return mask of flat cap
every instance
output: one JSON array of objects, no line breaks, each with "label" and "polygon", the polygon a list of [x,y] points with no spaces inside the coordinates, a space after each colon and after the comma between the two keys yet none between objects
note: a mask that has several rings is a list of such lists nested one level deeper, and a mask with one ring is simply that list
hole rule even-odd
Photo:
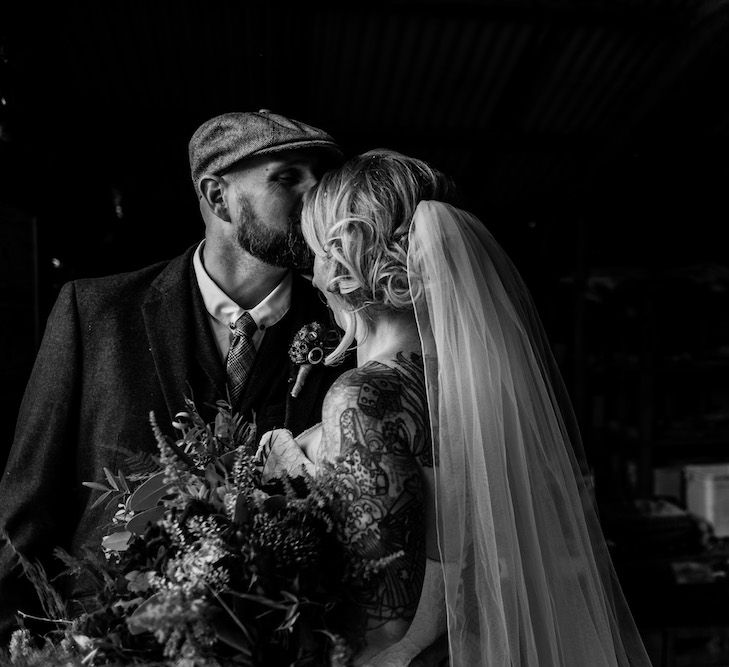
[{"label": "flat cap", "polygon": [[192,179],[197,190],[203,174],[220,174],[239,161],[250,157],[271,154],[294,149],[317,148],[324,149],[338,158],[342,158],[342,152],[330,135],[320,129],[263,109],[257,112],[231,112],[212,118],[201,125],[193,135],[189,143],[189,157]]}]

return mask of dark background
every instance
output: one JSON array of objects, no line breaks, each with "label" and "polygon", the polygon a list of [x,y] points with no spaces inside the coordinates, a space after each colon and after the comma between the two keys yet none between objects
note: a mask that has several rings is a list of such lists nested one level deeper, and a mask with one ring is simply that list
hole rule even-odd
[{"label": "dark background", "polygon": [[[666,493],[654,470],[668,471],[668,493],[679,507],[685,500],[684,464],[729,461],[729,254],[725,240],[729,168],[729,6],[718,0],[505,0],[360,3],[131,2],[89,0],[46,7],[20,2],[0,20],[0,170],[1,464],[11,440],[15,414],[47,314],[63,281],[133,269],[177,255],[204,233],[188,171],[186,143],[198,124],[220,112],[267,108],[329,130],[349,154],[384,146],[426,159],[455,178],[466,207],[478,214],[510,253],[534,293],[577,410],[607,525],[616,504]],[[671,553],[675,545],[648,545],[632,551]],[[661,660],[674,665],[664,645]]]}]

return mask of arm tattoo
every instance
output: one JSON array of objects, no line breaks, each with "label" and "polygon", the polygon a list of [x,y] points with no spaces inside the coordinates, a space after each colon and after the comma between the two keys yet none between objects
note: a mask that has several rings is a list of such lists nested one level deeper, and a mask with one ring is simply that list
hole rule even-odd
[{"label": "arm tattoo", "polygon": [[324,437],[330,458],[338,458],[344,511],[338,533],[344,547],[367,559],[378,559],[402,550],[405,554],[391,563],[380,574],[349,592],[360,622],[370,630],[392,620],[411,620],[417,606],[423,581],[425,561],[425,533],[423,483],[420,466],[432,464],[422,364],[418,358],[398,354],[396,369],[374,362],[345,374],[333,385],[325,402]]},{"label": "arm tattoo", "polygon": [[411,451],[421,465],[425,467],[433,467],[433,457],[422,358],[414,354],[409,359],[402,353],[398,353],[396,369],[374,362],[367,365],[365,370],[357,369],[361,377],[357,405],[365,415],[382,420],[387,412],[404,412],[411,423],[410,443]]}]

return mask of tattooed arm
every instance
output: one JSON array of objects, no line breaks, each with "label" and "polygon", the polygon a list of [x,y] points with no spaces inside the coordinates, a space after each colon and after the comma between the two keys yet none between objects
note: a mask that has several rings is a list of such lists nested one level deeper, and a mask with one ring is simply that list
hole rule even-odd
[{"label": "tattooed arm", "polygon": [[371,363],[343,375],[332,387],[325,400],[323,414],[323,434],[318,459],[339,460],[338,465],[343,472],[343,505],[339,538],[345,548],[367,559],[378,559],[402,551],[403,555],[391,563],[376,577],[349,591],[354,616],[368,644],[357,660],[363,661],[401,639],[409,627],[419,601],[425,568],[425,546],[424,489],[419,457],[425,448],[424,406],[416,394],[420,388],[405,375],[379,363]]}]

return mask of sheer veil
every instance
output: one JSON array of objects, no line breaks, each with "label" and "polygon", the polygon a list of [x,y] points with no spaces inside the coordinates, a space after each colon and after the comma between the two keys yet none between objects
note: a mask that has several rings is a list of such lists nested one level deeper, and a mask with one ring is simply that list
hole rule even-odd
[{"label": "sheer veil", "polygon": [[584,463],[569,404],[528,291],[511,262],[477,217],[441,202],[421,201],[410,226],[408,269],[425,360],[427,392],[433,439],[437,494],[438,540],[444,576],[451,663],[455,666],[489,665],[596,667],[604,665],[650,665],[614,572],[583,473]]}]

